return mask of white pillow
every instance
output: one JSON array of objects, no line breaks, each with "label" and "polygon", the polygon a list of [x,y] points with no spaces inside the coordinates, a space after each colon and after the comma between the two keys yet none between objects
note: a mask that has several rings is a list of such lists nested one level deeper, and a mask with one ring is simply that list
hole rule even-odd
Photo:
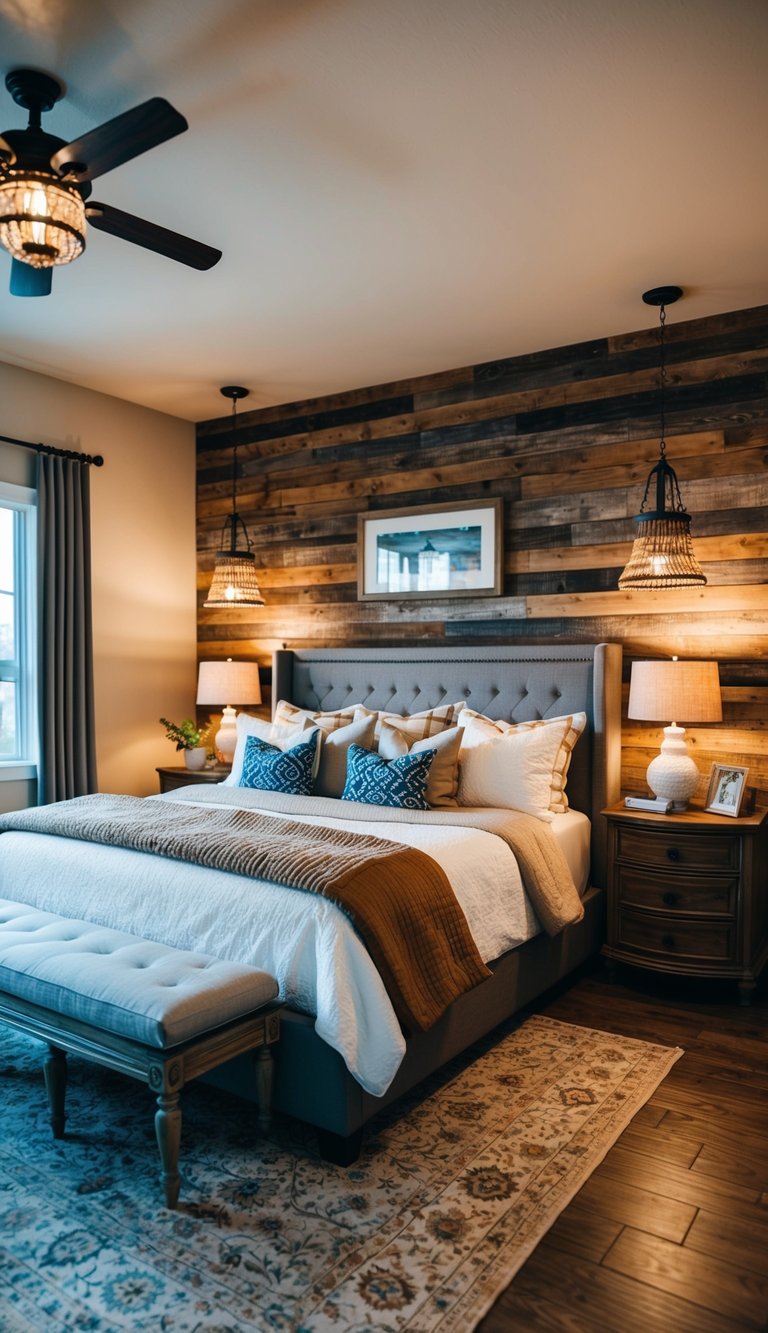
[{"label": "white pillow", "polygon": [[288,749],[299,740],[300,735],[314,725],[309,718],[303,719],[301,723],[290,729],[283,727],[277,727],[271,722],[246,713],[238,713],[236,720],[237,739],[230,773],[220,785],[239,786],[242,773],[246,742],[247,738],[253,735],[272,744],[278,745],[282,749]]},{"label": "white pillow", "polygon": [[574,747],[585,728],[587,720],[585,712],[515,723],[491,719],[470,709],[463,709],[458,719],[458,727],[465,728],[472,722],[478,722],[469,739],[466,734],[461,753],[471,745],[480,743],[483,739],[492,739],[499,733],[518,732],[543,727],[557,726],[567,720],[571,723],[563,739],[553,770],[551,795],[548,808],[555,813],[561,813],[570,809],[566,791],[567,776]]},{"label": "white pillow", "polygon": [[559,724],[508,732],[491,737],[487,736],[487,724],[476,719],[469,719],[465,728],[461,754],[458,800],[461,806],[487,806],[514,809],[534,815],[547,823],[554,818],[549,808],[552,790],[553,773],[562,742],[571,724],[571,717],[565,717]]}]

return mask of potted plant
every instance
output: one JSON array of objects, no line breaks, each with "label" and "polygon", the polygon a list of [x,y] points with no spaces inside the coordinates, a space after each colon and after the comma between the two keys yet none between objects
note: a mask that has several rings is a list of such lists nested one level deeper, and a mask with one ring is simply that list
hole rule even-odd
[{"label": "potted plant", "polygon": [[209,725],[199,729],[193,719],[185,719],[178,725],[161,716],[160,722],[165,728],[166,737],[175,743],[177,751],[183,751],[185,764],[187,768],[194,771],[202,769],[205,765],[208,752],[208,748],[206,743]]}]

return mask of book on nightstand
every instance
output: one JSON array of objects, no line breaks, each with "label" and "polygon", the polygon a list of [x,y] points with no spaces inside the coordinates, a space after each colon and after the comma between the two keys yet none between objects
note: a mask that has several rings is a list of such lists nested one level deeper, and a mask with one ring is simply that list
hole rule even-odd
[{"label": "book on nightstand", "polygon": [[665,798],[645,798],[626,796],[624,802],[625,806],[630,809],[656,812],[657,813],[670,813],[673,809],[673,802]]}]

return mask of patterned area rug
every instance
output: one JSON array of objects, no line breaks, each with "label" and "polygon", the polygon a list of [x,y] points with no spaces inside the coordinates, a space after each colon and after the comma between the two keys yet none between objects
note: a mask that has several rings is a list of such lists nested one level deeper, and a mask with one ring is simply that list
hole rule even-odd
[{"label": "patterned area rug", "polygon": [[0,1028],[3,1152],[0,1158],[0,1328],[6,1333],[65,1330],[189,1333],[271,1333],[360,1333],[364,1330],[464,1333],[474,1327],[682,1052],[537,1016],[479,1046],[475,1061],[455,1061],[448,1082],[436,1080],[379,1122],[358,1163],[347,1171],[318,1161],[309,1131],[281,1122],[267,1142],[250,1131],[248,1108],[231,1096],[197,1083],[185,1090],[181,1204],[174,1214],[161,1205],[150,1093],[137,1083],[71,1059],[67,1140],[51,1139],[41,1073],[43,1046]]}]

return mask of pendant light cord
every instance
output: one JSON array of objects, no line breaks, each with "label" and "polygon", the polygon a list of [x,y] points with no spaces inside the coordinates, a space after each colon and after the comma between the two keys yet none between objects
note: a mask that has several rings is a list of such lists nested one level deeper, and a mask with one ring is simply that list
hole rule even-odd
[{"label": "pendant light cord", "polygon": [[663,302],[660,306],[660,336],[659,340],[660,344],[660,455],[663,460],[666,451],[665,428],[665,400],[666,378],[665,336],[666,310]]}]

